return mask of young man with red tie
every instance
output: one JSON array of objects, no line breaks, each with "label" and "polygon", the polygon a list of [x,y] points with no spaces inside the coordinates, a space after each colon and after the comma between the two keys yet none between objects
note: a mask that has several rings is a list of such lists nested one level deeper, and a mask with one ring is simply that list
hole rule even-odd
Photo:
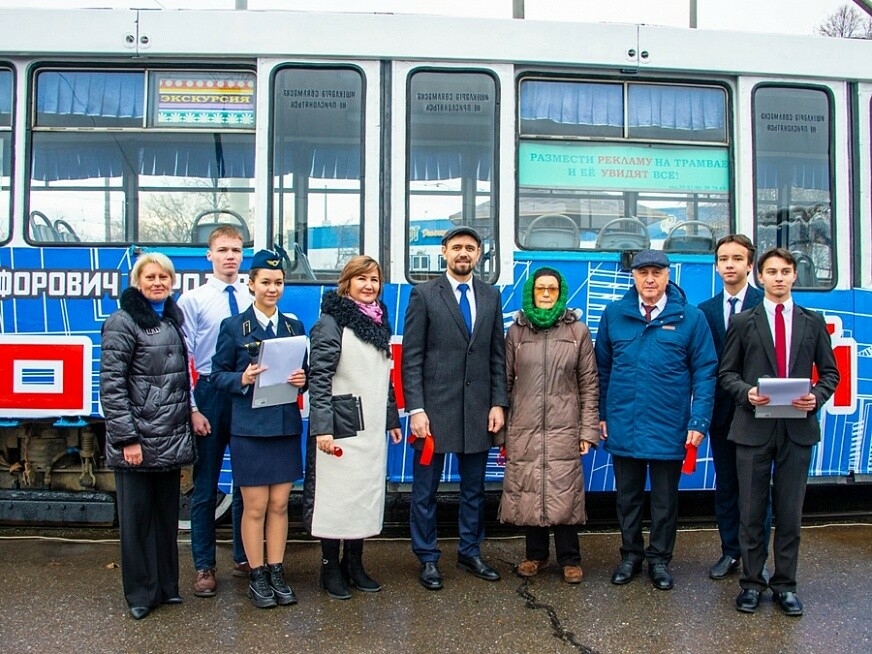
[{"label": "young man with red tie", "polygon": [[[773,248],[761,254],[757,266],[758,278],[765,291],[764,302],[753,309],[733,316],[727,331],[724,352],[719,372],[719,382],[737,405],[728,438],[736,444],[740,517],[739,538],[743,569],[736,605],[737,611],[751,613],[756,611],[761,593],[770,588],[782,612],[790,616],[802,616],[803,606],[796,593],[796,577],[803,502],[812,448],[821,439],[817,412],[833,394],[840,379],[825,321],[818,313],[803,308],[793,302],[791,292],[796,279],[796,260],[790,252],[781,248]],[[760,393],[759,380],[764,377],[809,379],[811,391],[793,400],[791,406],[807,414],[798,418],[755,417],[755,410],[770,403],[770,398]],[[774,544],[775,570],[767,585],[763,573],[766,557],[765,520],[771,483],[772,487],[772,507],[776,526]],[[814,366],[818,379],[811,384]]]}]

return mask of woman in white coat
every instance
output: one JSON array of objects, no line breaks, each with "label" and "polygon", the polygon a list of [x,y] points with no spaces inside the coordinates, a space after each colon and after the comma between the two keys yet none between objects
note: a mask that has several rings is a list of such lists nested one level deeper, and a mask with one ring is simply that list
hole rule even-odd
[{"label": "woman in white coat", "polygon": [[[366,573],[362,563],[363,539],[380,533],[383,525],[387,455],[386,430],[395,444],[403,438],[390,378],[391,362],[390,340],[392,332],[385,305],[379,301],[383,278],[379,264],[370,257],[361,255],[349,260],[340,275],[337,291],[327,292],[322,300],[321,317],[312,329],[309,386],[310,402],[309,425],[310,443],[306,474],[307,517],[312,535],[321,538],[322,548],[321,585],[333,599],[351,598],[350,586],[365,592],[377,592],[382,587]],[[340,394],[359,398],[363,424],[355,436],[339,439],[341,416],[334,411],[336,398]],[[340,544],[343,539],[344,551],[340,562]]]}]

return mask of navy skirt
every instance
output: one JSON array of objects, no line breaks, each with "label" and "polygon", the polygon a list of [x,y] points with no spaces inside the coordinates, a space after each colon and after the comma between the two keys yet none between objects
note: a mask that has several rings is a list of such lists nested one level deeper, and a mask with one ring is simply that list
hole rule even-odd
[{"label": "navy skirt", "polygon": [[302,478],[302,460],[300,435],[267,437],[258,436],[250,437],[231,435],[230,444],[233,481],[235,486],[264,486],[283,483],[291,483]]}]

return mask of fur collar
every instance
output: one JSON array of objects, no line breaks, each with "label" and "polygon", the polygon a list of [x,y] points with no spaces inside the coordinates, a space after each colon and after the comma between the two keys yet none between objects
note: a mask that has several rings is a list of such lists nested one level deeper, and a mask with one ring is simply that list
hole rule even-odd
[{"label": "fur collar", "polygon": [[[150,303],[137,288],[129,287],[122,294],[120,300],[120,308],[130,315],[134,322],[142,329],[155,329],[161,324],[161,318],[153,308]],[[165,303],[163,317],[174,324],[177,328],[181,328],[183,321],[183,315],[172,297],[168,297]]]},{"label": "fur collar", "polygon": [[329,291],[324,295],[321,305],[322,313],[332,316],[341,328],[349,328],[361,340],[372,345],[390,355],[390,340],[392,332],[386,306],[378,301],[383,311],[383,321],[380,325],[362,313],[352,299],[340,296],[334,291]]}]

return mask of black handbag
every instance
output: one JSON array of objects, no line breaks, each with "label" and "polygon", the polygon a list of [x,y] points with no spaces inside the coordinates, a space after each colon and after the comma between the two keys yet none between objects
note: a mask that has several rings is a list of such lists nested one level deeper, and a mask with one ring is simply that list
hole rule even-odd
[{"label": "black handbag", "polygon": [[356,436],[358,432],[364,430],[364,421],[361,401],[361,397],[348,394],[332,396],[331,400],[333,412],[333,438],[338,439]]}]

